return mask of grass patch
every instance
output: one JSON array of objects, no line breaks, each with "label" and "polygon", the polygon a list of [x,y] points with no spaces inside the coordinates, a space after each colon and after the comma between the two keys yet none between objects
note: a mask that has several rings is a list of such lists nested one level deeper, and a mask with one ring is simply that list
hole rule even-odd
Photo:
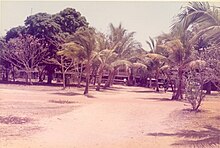
[{"label": "grass patch", "polygon": [[54,103],[63,104],[69,104],[78,103],[78,102],[66,100],[49,100],[50,103]]},{"label": "grass patch", "polygon": [[23,117],[11,116],[3,117],[5,116],[0,116],[0,123],[5,124],[22,124],[29,123],[32,119],[27,117]]}]

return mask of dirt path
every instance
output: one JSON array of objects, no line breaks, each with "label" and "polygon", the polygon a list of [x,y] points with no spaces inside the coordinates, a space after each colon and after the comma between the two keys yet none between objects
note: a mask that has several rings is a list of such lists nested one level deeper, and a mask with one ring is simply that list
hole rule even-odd
[{"label": "dirt path", "polygon": [[[87,98],[81,95],[71,97],[72,100],[76,100],[87,99],[89,103],[83,105],[75,110],[63,114],[55,115],[51,117],[43,118],[39,120],[38,125],[42,129],[37,132],[23,138],[19,137],[2,141],[0,146],[8,148],[55,148],[53,147],[62,148],[77,148],[100,147],[108,148],[116,147],[120,148],[141,147],[170,147],[172,143],[176,140],[175,137],[168,137],[146,136],[150,133],[157,133],[168,132],[175,126],[168,123],[169,115],[177,110],[181,110],[187,106],[185,103],[179,102],[173,102],[166,100],[172,95],[168,93],[155,94],[157,93],[147,92],[149,90],[145,88],[125,87],[120,87],[119,91],[111,90],[103,92],[97,92],[93,91],[91,95],[96,97],[91,98]],[[49,94],[45,92],[44,96],[48,95]],[[66,97],[70,99],[70,96]]]}]

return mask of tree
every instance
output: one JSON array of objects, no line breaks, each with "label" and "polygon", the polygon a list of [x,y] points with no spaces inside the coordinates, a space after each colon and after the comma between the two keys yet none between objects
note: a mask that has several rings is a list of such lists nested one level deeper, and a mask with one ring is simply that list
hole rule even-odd
[{"label": "tree", "polygon": [[205,94],[203,88],[205,83],[209,82],[212,74],[210,74],[214,72],[214,70],[209,67],[208,66],[205,60],[195,60],[189,63],[189,64],[186,81],[186,99],[191,103],[193,112],[194,111],[198,111],[199,108],[205,96]]},{"label": "tree", "polygon": [[168,52],[168,62],[171,67],[177,71],[177,90],[174,90],[172,98],[172,100],[178,100],[183,98],[183,94],[182,90],[183,86],[183,79],[184,73],[188,63],[192,61],[192,53],[190,48],[189,48],[185,45],[178,39],[174,40],[168,41],[162,45],[159,46],[164,49]]},{"label": "tree", "polygon": [[[74,9],[72,8],[67,8],[62,11],[56,14],[52,15],[45,13],[38,13],[34,15],[29,16],[25,21],[25,25],[27,29],[27,33],[36,36],[36,37],[41,39],[45,44],[48,44],[48,54],[49,52],[47,59],[54,58],[56,57],[56,54],[62,44],[66,42],[65,39],[69,36],[73,34],[78,28],[83,27],[87,27],[88,25],[87,21],[86,21],[85,17],[81,16],[81,14]],[[43,63],[46,65],[45,69],[47,70],[48,76],[48,83],[51,83],[52,79],[52,76],[56,67],[56,65],[52,64],[47,64],[48,62]]]},{"label": "tree", "polygon": [[62,50],[57,52],[58,57],[59,55],[59,59],[57,58],[52,60],[54,61],[51,61],[55,63],[60,66],[61,66],[61,70],[63,75],[63,89],[67,88],[66,87],[66,73],[67,71],[72,69],[76,69],[76,67],[75,67],[78,63],[76,59],[78,58],[76,57],[80,55],[79,54],[80,51],[76,49],[80,49],[81,48],[76,48],[76,45],[72,43],[66,43],[62,45]]},{"label": "tree", "polygon": [[73,8],[67,8],[63,10],[56,14],[52,16],[54,21],[55,21],[55,23],[59,24],[61,28],[62,32],[67,32],[65,33],[73,34],[78,28],[83,27],[88,27],[88,22],[87,22],[85,17],[80,14],[81,13],[77,11]]},{"label": "tree", "polygon": [[15,27],[11,29],[8,31],[7,32],[5,38],[6,41],[8,41],[12,38],[16,38],[19,37],[20,34],[25,34],[26,32],[26,27],[24,26],[17,26],[19,27]]},{"label": "tree", "polygon": [[78,55],[83,57],[85,61],[86,81],[86,86],[84,91],[84,95],[87,95],[89,91],[90,75],[91,65],[94,58],[97,42],[96,41],[96,32],[94,28],[88,27],[90,28],[84,27],[82,27],[75,32],[74,36],[69,39],[70,43],[71,42],[73,46],[73,48],[71,48],[79,51]]},{"label": "tree", "polygon": [[27,77],[26,81],[32,84],[31,77],[31,73],[47,56],[47,47],[44,45],[42,45],[40,39],[38,39],[35,37],[31,35],[20,35],[19,37],[11,39],[8,42],[1,52],[2,58],[7,61],[9,62],[16,67],[21,70],[25,70]]},{"label": "tree", "polygon": [[153,38],[149,37],[149,41],[146,41],[146,42],[150,48],[150,53],[155,53],[156,48],[156,44],[157,44],[155,40]]},{"label": "tree", "polygon": [[[9,77],[9,73],[11,66],[11,64],[7,61],[4,59],[3,60],[3,56],[1,53],[0,58],[0,64],[2,65],[2,69],[1,69],[3,74],[2,77],[3,82],[4,81],[8,81]],[[5,38],[0,38],[0,51],[2,52],[6,47],[6,42]]]},{"label": "tree", "polygon": [[[219,8],[215,6],[211,7],[208,2],[189,2],[187,6],[182,8],[182,12],[178,14],[175,21],[174,22],[173,29],[178,27],[179,25],[183,30],[183,32],[191,31],[191,36],[187,41],[190,49],[191,48],[196,50],[200,53],[202,51],[207,50],[208,47],[213,45],[214,44],[219,45],[220,41],[220,17]],[[208,82],[207,93],[211,93],[211,82],[212,81]],[[207,57],[206,60],[208,60]]]},{"label": "tree", "polygon": [[219,37],[220,35],[220,14],[219,7],[211,6],[213,7],[210,6],[208,2],[189,2],[187,6],[183,7],[182,12],[178,14],[175,21],[173,27],[177,26],[175,25],[180,23],[183,29],[183,30],[187,30],[191,28],[193,29],[194,33],[193,37],[190,39],[190,43],[193,44],[198,41],[201,36],[205,42],[206,41],[214,43],[219,43],[220,41]]},{"label": "tree", "polygon": [[127,67],[131,64],[129,61],[129,57],[130,59],[133,55],[131,54],[133,50],[140,49],[141,47],[140,43],[136,42],[133,37],[135,32],[129,32],[125,29],[124,29],[120,23],[118,27],[116,27],[112,24],[110,24],[110,34],[108,35],[108,39],[109,45],[108,49],[114,50],[114,51],[117,55],[116,59],[115,57],[115,63],[114,61],[111,65],[113,68],[109,71],[109,75],[108,79],[105,84],[105,87],[109,87],[113,82],[116,71],[120,66],[124,66]]}]

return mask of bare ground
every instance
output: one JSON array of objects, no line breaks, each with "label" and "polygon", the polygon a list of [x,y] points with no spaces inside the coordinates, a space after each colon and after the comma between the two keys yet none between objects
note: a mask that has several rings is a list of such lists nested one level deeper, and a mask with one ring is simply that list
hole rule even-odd
[{"label": "bare ground", "polygon": [[36,86],[10,85],[1,84],[0,89],[0,147],[5,148],[86,148],[91,147],[110,148],[114,147],[119,148],[153,147],[157,148],[172,147],[220,147],[220,107],[220,95],[215,93],[207,98],[202,105],[200,112],[196,113],[189,110],[190,106],[188,103],[174,101],[170,101],[171,93],[156,93],[150,89],[137,87],[116,86],[111,89],[98,92],[92,90],[88,97],[81,95],[84,88],[68,88],[62,91],[60,87]]}]

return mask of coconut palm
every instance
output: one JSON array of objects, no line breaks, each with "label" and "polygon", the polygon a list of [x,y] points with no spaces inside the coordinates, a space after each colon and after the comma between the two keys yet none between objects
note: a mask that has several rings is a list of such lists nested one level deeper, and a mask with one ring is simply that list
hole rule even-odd
[{"label": "coconut palm", "polygon": [[108,49],[114,50],[114,51],[117,55],[114,62],[109,65],[113,68],[110,70],[109,71],[109,76],[107,81],[106,82],[105,87],[109,87],[112,83],[114,79],[115,74],[117,70],[120,66],[129,67],[127,66],[132,64],[127,60],[132,56],[132,51],[136,49],[140,49],[141,48],[139,43],[135,41],[133,37],[135,32],[127,32],[127,30],[123,28],[121,24],[120,23],[118,27],[116,27],[112,24],[110,24],[110,34],[108,37],[108,43],[109,41]]},{"label": "coconut palm", "polygon": [[83,27],[79,29],[74,34],[74,36],[70,37],[69,41],[71,44],[72,48],[68,48],[64,51],[66,52],[73,53],[76,51],[78,51],[77,55],[80,57],[84,57],[83,58],[85,62],[86,80],[86,86],[84,92],[85,95],[87,95],[89,91],[88,88],[89,90],[90,73],[92,61],[94,57],[95,54],[94,53],[96,49],[97,42],[96,41],[96,33],[94,28],[85,28]]},{"label": "coconut palm", "polygon": [[156,45],[157,42],[153,39],[154,38],[149,37],[149,41],[146,41],[146,42],[150,48],[150,53],[155,53]]},{"label": "coconut palm", "polygon": [[[183,30],[183,32],[190,31],[191,31],[191,39],[188,40],[188,45],[195,49],[199,52],[203,51],[214,44],[218,46],[220,45],[220,11],[219,7],[211,6],[210,6],[208,2],[189,2],[187,6],[183,8],[183,11],[179,14],[174,22],[172,29],[178,28],[180,25]],[[211,82],[208,82],[207,93],[210,93],[211,87]]]},{"label": "coconut palm", "polygon": [[172,100],[177,100],[181,98],[181,99],[183,98],[182,94],[183,94],[182,90],[183,84],[183,75],[186,67],[188,63],[192,61],[192,53],[190,48],[184,47],[184,44],[178,39],[174,40],[168,41],[164,44],[159,46],[163,48],[169,53],[168,60],[170,66],[177,71],[177,76],[178,80],[177,85],[177,90],[173,92]]},{"label": "coconut palm", "polygon": [[210,6],[208,2],[189,2],[187,6],[183,8],[183,12],[179,13],[175,21],[174,20],[173,28],[175,28],[177,24],[181,24],[183,30],[187,30],[191,28],[194,29],[194,34],[191,40],[190,41],[191,45],[198,41],[201,37],[206,41],[217,43],[219,44],[220,42],[220,11],[219,7],[211,6],[213,7]]}]

